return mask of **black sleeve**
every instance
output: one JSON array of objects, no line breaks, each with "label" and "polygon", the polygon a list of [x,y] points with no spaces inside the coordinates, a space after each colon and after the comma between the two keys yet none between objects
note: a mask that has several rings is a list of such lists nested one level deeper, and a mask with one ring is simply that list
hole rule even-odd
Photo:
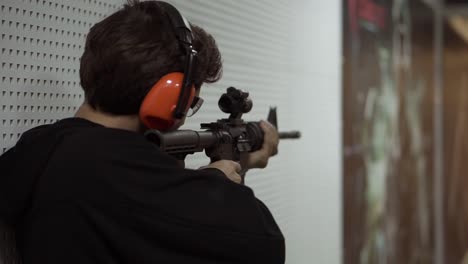
[{"label": "black sleeve", "polygon": [[[252,189],[247,186],[238,184],[230,180],[219,169],[206,169],[202,170],[182,170],[172,175],[176,178],[179,174],[186,179],[177,186],[173,186],[170,192],[162,196],[164,201],[164,211],[168,210],[167,214],[158,214],[156,210],[142,210],[139,215],[153,215],[158,221],[158,225],[164,225],[166,232],[161,231],[153,235],[165,235],[167,244],[174,245],[180,250],[184,250],[192,252],[204,252],[204,254],[221,255],[228,259],[236,260],[240,263],[284,263],[285,242],[282,234],[273,216],[263,202],[256,198]],[[166,215],[166,221],[160,215]]]},{"label": "black sleeve", "polygon": [[[5,153],[0,156],[0,219],[9,225],[14,226],[19,218],[23,215],[31,203],[31,198],[37,178],[42,172],[45,165],[56,142],[55,138],[38,143],[30,141],[38,134],[42,132],[42,127],[38,127],[27,132],[26,131],[16,145]],[[40,144],[35,148],[30,148],[31,143],[35,145]]]},{"label": "black sleeve", "polygon": [[235,220],[237,223],[242,222],[242,215],[249,213],[259,221],[255,223],[251,218],[245,223],[247,226],[256,223],[251,227],[253,228],[249,231],[260,235],[261,233],[274,236],[281,236],[281,232],[272,214],[265,204],[255,196],[253,191],[250,187],[236,183],[228,179],[222,171],[214,168],[202,169],[196,173],[202,174],[202,177],[211,177],[215,176],[219,182],[218,184],[223,186],[223,195],[216,197],[216,195],[212,196],[214,201],[224,203],[234,203],[234,206],[222,206],[227,210],[239,210],[237,219]]},{"label": "black sleeve", "polygon": [[[17,197],[22,195],[17,193],[22,191],[18,190],[17,192],[13,191],[12,184],[16,185],[12,179],[13,171],[13,167],[15,163],[15,148],[13,147],[4,154],[0,156],[0,205],[0,220],[5,222],[10,225],[11,225],[13,219],[16,214],[16,208],[18,203],[21,203],[19,198]],[[11,196],[16,196],[15,198]]]},{"label": "black sleeve", "polygon": [[238,184],[230,180],[218,169],[189,170],[167,165],[160,153],[153,155],[139,156],[135,154],[132,160],[128,159],[125,166],[117,167],[115,162],[106,166],[101,163],[106,170],[113,170],[112,177],[107,180],[117,192],[116,196],[122,197],[135,203],[134,205],[150,211],[159,211],[172,217],[178,218],[196,225],[251,235],[282,236],[281,232],[267,207],[255,197],[253,190],[247,186]]},{"label": "black sleeve", "polygon": [[[98,197],[87,203],[92,221],[108,241],[114,241],[113,252],[121,252],[121,258],[132,262],[132,256],[138,255],[143,258],[152,259],[148,254],[155,251],[152,247],[165,249],[158,257],[162,263],[203,263],[194,261],[175,261],[183,256],[190,256],[200,260],[219,259],[219,263],[262,263],[277,264],[284,263],[285,255],[285,240],[269,209],[256,197],[250,188],[233,182],[217,169],[191,170],[164,167],[156,161],[143,165],[141,156],[139,163],[140,170],[137,175],[134,170],[125,172],[125,167],[119,167],[120,175],[112,174],[112,188],[116,191],[115,195],[108,193],[107,202]],[[131,178],[122,181],[126,176]],[[150,174],[143,173],[147,169]],[[134,260],[133,263],[143,263]],[[95,203],[98,198],[101,202]]]}]

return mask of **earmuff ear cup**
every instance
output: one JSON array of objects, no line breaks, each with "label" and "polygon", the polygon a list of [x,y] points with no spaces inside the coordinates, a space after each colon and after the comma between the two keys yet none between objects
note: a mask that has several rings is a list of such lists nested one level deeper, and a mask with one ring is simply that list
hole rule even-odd
[{"label": "earmuff ear cup", "polygon": [[[175,125],[177,120],[174,117],[174,111],[177,105],[182,86],[183,78],[183,74],[179,72],[173,72],[162,77],[151,89],[146,96],[141,105],[139,114],[141,120],[146,127],[162,131],[166,131],[170,129]],[[186,110],[190,107],[195,95],[195,88],[193,85],[190,90],[189,104]]]}]

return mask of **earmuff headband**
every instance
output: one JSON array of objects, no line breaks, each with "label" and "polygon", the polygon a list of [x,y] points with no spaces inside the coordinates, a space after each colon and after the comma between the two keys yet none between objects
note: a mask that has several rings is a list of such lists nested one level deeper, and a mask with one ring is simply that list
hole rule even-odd
[{"label": "earmuff headband", "polygon": [[192,43],[193,37],[190,25],[188,22],[175,7],[170,4],[165,2],[159,1],[159,5],[165,10],[172,25],[174,29],[175,34],[181,45],[183,49],[186,54],[186,59],[183,76],[182,87],[180,94],[178,102],[174,112],[174,117],[178,119],[183,118],[186,114],[187,107],[189,103],[190,93],[191,86],[193,85],[191,76],[192,77],[194,66],[196,62],[197,51],[193,48]]},{"label": "earmuff headband", "polygon": [[182,83],[182,87],[178,102],[176,107],[174,111],[174,117],[178,119],[183,118],[186,114],[187,107],[189,103],[190,93],[191,86],[193,85],[191,77],[192,75],[193,67],[196,63],[197,56],[197,52],[192,48],[187,55],[187,58],[184,73],[184,78]]}]

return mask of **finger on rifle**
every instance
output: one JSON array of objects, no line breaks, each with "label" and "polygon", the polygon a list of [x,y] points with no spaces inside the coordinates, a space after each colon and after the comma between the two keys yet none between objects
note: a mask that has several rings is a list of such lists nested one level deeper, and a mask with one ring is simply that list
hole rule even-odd
[{"label": "finger on rifle", "polygon": [[260,123],[260,125],[264,124],[263,125],[268,127],[269,128],[276,130],[276,127],[268,121],[264,120],[261,120]]},{"label": "finger on rifle", "polygon": [[241,165],[240,164],[240,163],[232,161],[230,161],[231,163],[234,167],[236,173],[239,173],[242,169]]},{"label": "finger on rifle", "polygon": [[231,180],[238,184],[241,184],[242,180],[241,176],[237,173],[236,173],[234,174],[233,174],[230,176]]},{"label": "finger on rifle", "polygon": [[264,141],[262,147],[262,149],[266,149],[267,153],[268,153],[268,157],[276,155],[278,153],[278,149],[279,137],[275,127],[270,123],[262,120],[260,124],[264,132]]},{"label": "finger on rifle", "polygon": [[259,150],[250,154],[249,163],[250,161],[249,167],[254,168],[252,167],[259,168],[265,168],[268,164],[268,160],[269,156],[268,151],[265,146],[261,149]]}]

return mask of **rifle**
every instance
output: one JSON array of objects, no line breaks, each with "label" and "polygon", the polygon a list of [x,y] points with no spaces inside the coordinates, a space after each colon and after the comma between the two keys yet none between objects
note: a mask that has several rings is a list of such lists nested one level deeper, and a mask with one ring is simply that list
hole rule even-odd
[{"label": "rifle", "polygon": [[[206,155],[211,158],[211,162],[225,159],[240,162],[242,167],[246,164],[249,152],[253,152],[259,150],[263,144],[264,134],[258,122],[244,122],[241,118],[244,113],[249,113],[253,106],[252,100],[249,97],[249,93],[233,87],[229,87],[226,92],[220,98],[218,102],[219,108],[225,113],[230,114],[229,118],[225,119],[221,119],[216,122],[201,124],[201,129],[207,129],[204,131],[180,130],[164,133],[157,130],[150,130],[145,133],[146,138],[155,144],[163,151],[182,161],[190,154],[205,151]],[[291,131],[287,132],[279,132],[279,139],[297,139],[301,136],[299,131]],[[278,126],[276,108],[271,107],[268,116],[267,120],[277,128]],[[240,176],[244,176],[246,171],[242,171]]]}]

